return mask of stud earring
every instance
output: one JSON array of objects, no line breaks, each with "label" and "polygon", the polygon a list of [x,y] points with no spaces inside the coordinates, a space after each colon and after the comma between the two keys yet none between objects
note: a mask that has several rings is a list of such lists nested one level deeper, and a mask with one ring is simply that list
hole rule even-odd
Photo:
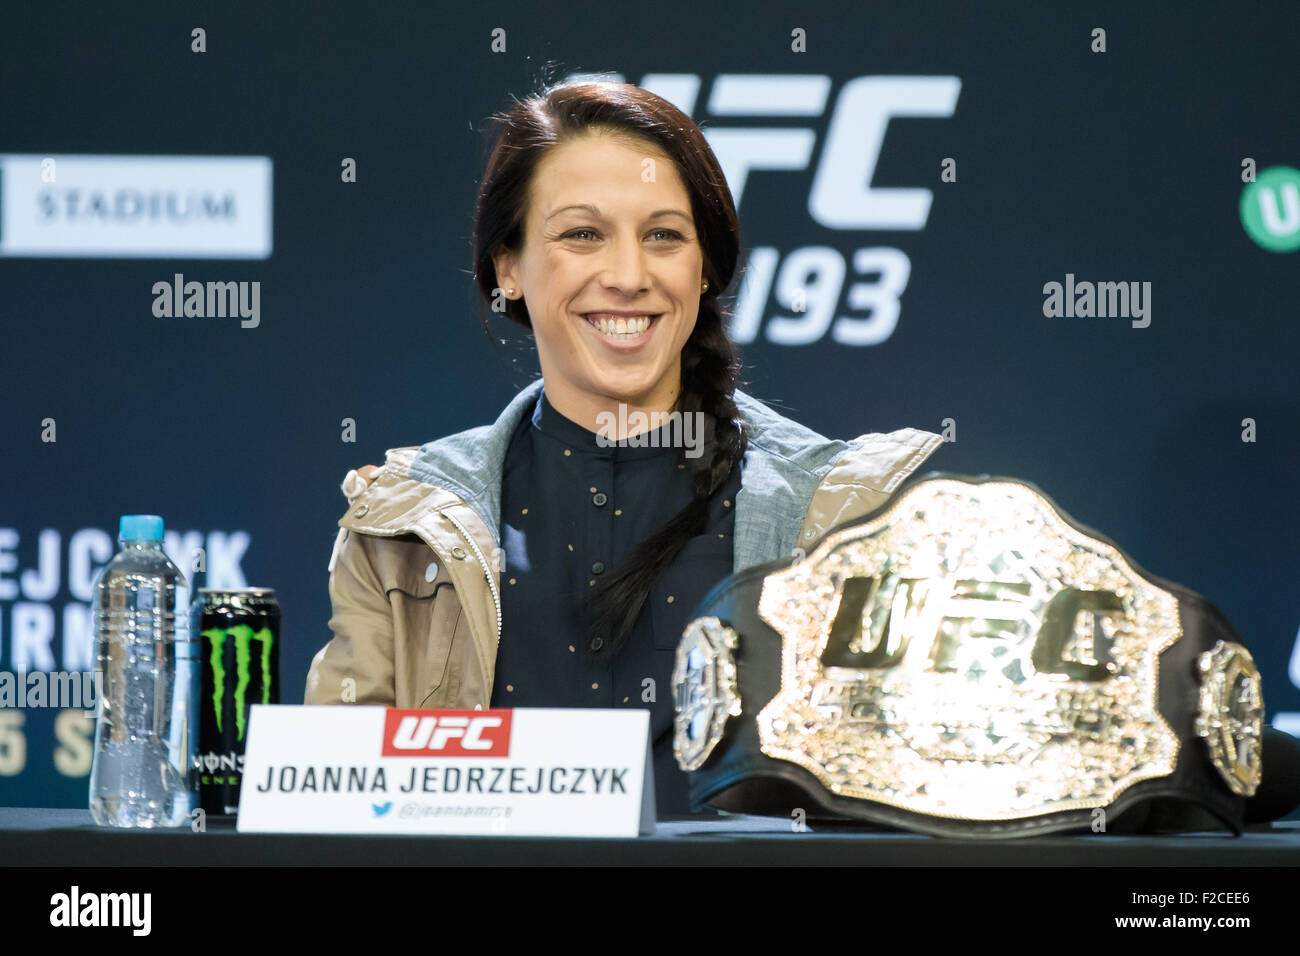
[{"label": "stud earring", "polygon": [[707,291],[708,287],[708,283],[705,279],[702,284],[701,290],[701,294]]}]

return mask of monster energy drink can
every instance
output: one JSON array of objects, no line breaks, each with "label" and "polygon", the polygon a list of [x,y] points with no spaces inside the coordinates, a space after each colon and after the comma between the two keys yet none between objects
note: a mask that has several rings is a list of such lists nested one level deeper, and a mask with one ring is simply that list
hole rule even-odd
[{"label": "monster energy drink can", "polygon": [[200,662],[200,698],[198,704],[198,757],[195,768],[200,807],[208,814],[236,814],[238,809],[250,708],[253,703],[279,704],[279,650],[282,616],[272,588],[219,589],[203,588],[193,603],[191,613],[192,634],[197,643]]}]

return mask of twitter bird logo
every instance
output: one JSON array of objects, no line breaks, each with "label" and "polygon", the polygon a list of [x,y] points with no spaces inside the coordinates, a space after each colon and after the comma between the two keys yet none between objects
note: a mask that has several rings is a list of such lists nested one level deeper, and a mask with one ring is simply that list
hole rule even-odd
[{"label": "twitter bird logo", "polygon": [[391,801],[381,804],[372,804],[373,811],[376,817],[381,817],[387,814],[390,810],[393,804]]}]

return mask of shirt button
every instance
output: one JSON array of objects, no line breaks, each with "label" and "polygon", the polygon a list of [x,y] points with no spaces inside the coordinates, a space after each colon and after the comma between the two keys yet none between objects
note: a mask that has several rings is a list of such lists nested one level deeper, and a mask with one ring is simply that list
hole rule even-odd
[{"label": "shirt button", "polygon": [[436,579],[438,572],[438,566],[436,562],[432,562],[426,567],[425,578],[426,582],[432,582]]},{"label": "shirt button", "polygon": [[602,562],[598,561],[592,564],[591,570],[593,574],[601,574],[605,570],[605,566]]},{"label": "shirt button", "polygon": [[604,506],[607,502],[607,497],[605,493],[601,493],[597,492],[592,498],[593,504],[599,507]]}]

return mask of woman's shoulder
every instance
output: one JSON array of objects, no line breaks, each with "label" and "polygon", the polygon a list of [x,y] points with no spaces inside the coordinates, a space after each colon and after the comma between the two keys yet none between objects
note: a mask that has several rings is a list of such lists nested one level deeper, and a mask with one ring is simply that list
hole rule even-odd
[{"label": "woman's shoulder", "polygon": [[832,439],[773,409],[767,403],[737,389],[735,395],[738,410],[749,426],[749,444],[764,453],[811,474],[823,476],[833,467],[844,473],[879,474],[881,470],[894,471],[899,464],[910,463],[914,467],[935,451],[943,440],[940,435],[916,428],[906,427],[887,432],[868,432],[849,439]]},{"label": "woman's shoulder", "polygon": [[[389,512],[428,507],[428,496],[444,495],[478,503],[493,483],[498,481],[515,427],[532,407],[541,388],[541,381],[537,380],[518,392],[492,424],[472,426],[419,445],[403,446],[387,449],[383,465],[368,464],[349,471],[343,481],[342,488],[351,508],[358,505],[371,510],[378,506]],[[364,494],[368,501],[358,501]]]}]

